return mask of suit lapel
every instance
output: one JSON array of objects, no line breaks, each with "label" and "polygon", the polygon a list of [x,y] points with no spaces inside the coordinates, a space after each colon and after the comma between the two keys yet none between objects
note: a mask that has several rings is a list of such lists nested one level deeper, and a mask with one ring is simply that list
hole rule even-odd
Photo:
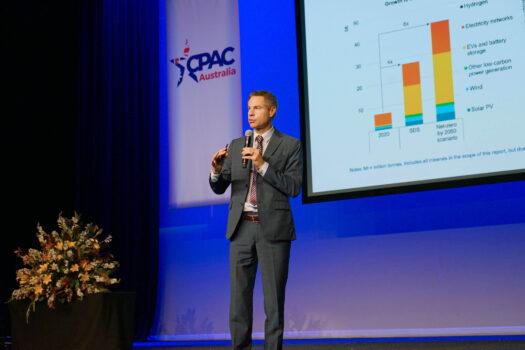
[{"label": "suit lapel", "polygon": [[274,132],[268,144],[267,148],[264,152],[264,158],[266,159],[272,156],[273,153],[275,152],[282,141],[282,134],[276,129],[274,129]]}]

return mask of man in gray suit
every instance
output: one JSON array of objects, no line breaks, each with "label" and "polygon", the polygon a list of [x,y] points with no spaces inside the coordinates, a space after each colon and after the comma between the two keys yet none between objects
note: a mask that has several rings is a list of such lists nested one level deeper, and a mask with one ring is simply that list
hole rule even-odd
[{"label": "man in gray suit", "polygon": [[[277,101],[274,95],[266,91],[255,91],[250,94],[248,102],[248,122],[254,130],[253,145],[244,148],[244,138],[239,138],[232,141],[229,148],[222,148],[213,155],[210,179],[210,186],[215,193],[222,195],[231,183],[231,195],[226,236],[230,241],[230,329],[234,350],[251,349],[252,340],[253,304],[253,292],[258,264],[262,272],[265,315],[265,349],[272,350],[282,349],[284,326],[284,312],[285,290],[288,273],[291,241],[295,239],[295,230],[288,197],[295,197],[300,193],[302,181],[302,160],[301,145],[299,141],[276,130],[272,125],[277,109]],[[242,158],[248,162],[247,166],[243,167]]]}]

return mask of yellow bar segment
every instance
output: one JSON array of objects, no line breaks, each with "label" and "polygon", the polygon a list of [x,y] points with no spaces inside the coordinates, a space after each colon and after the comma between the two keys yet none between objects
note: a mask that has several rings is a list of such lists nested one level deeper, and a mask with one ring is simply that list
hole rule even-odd
[{"label": "yellow bar segment", "polygon": [[452,74],[452,70],[451,51],[433,55],[434,74],[435,90],[435,96],[437,105],[445,103],[449,103],[454,101],[453,81]]},{"label": "yellow bar segment", "polygon": [[418,85],[403,86],[404,98],[404,107],[405,115],[422,114],[422,101],[421,84],[416,84]]}]

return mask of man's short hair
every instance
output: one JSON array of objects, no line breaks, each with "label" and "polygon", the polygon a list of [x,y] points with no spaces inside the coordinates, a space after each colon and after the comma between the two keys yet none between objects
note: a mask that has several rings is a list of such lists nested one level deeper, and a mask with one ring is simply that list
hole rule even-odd
[{"label": "man's short hair", "polygon": [[264,90],[255,90],[257,91],[252,91],[249,96],[249,99],[255,96],[260,96],[264,97],[267,102],[269,103],[270,107],[273,106],[276,108],[277,108],[277,99],[274,94],[268,91]]}]

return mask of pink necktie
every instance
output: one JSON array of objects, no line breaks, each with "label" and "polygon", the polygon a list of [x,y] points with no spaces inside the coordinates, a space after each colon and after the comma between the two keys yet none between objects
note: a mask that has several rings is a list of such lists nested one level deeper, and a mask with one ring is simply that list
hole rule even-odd
[{"label": "pink necktie", "polygon": [[[256,191],[257,177],[258,173],[254,166],[253,165],[252,172],[252,177],[250,187],[250,194],[249,201],[252,205],[256,205],[257,201],[257,189]],[[260,134],[255,139],[257,143],[257,150],[258,148],[260,154],[262,155],[263,151],[263,138]]]}]

